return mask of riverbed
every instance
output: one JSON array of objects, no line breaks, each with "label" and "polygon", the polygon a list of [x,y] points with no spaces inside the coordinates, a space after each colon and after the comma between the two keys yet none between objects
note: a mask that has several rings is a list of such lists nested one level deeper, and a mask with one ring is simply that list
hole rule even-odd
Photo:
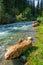
[{"label": "riverbed", "polygon": [[0,25],[0,65],[23,65],[25,64],[21,62],[19,58],[17,59],[12,60],[14,61],[10,60],[4,60],[4,55],[6,51],[6,48],[12,45],[13,45],[17,44],[19,39],[23,39],[23,40],[30,36],[34,39],[33,42],[37,41],[36,40],[35,35],[36,37],[36,32],[32,26],[32,22],[22,22],[20,23],[16,23],[4,25]]}]

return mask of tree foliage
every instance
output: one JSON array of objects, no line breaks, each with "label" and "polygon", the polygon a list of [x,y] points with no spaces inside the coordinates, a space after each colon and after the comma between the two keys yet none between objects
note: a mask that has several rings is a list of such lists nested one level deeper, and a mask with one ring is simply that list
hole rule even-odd
[{"label": "tree foliage", "polygon": [[35,19],[34,20],[38,17],[36,16],[40,16],[41,15],[42,17],[43,5],[43,0],[41,0],[40,6],[39,4],[39,0],[38,1],[37,7],[35,7],[35,0],[31,0],[33,1],[29,0],[28,1],[26,0],[0,0],[0,24],[5,23],[9,23],[17,21],[19,17],[19,19],[20,21],[31,20]]}]

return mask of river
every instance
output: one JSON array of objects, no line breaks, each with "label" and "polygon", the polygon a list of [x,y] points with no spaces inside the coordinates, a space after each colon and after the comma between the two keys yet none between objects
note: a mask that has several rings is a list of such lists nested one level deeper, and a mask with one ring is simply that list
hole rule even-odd
[{"label": "river", "polygon": [[9,60],[5,62],[3,58],[3,57],[5,53],[6,48],[12,45],[17,44],[19,39],[25,39],[29,36],[33,37],[35,42],[36,38],[35,39],[36,32],[32,26],[32,22],[23,22],[19,23],[16,23],[4,25],[0,25],[0,65],[20,65],[18,64],[23,65],[25,65],[17,60],[17,58],[14,62],[16,63],[13,63],[13,62]]}]

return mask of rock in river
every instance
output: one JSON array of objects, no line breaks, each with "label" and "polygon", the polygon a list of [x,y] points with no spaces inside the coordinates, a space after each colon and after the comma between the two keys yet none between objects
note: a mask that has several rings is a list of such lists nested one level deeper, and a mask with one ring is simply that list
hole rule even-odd
[{"label": "rock in river", "polygon": [[39,26],[39,23],[37,22],[33,22],[32,25],[34,27]]},{"label": "rock in river", "polygon": [[22,54],[24,54],[22,53],[28,49],[28,48],[32,46],[32,41],[33,40],[29,39],[29,37],[25,40],[21,41],[17,44],[9,47],[5,50],[7,50],[4,57],[5,57],[5,59],[17,58],[18,57]]}]

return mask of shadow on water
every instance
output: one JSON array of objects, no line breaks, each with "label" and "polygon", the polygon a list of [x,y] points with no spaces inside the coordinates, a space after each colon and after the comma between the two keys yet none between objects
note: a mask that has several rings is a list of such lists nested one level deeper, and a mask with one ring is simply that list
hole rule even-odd
[{"label": "shadow on water", "polygon": [[22,62],[19,58],[15,59],[12,59],[12,61],[13,65],[24,65],[26,63]]},{"label": "shadow on water", "polygon": [[[11,60],[13,65],[23,65],[27,62],[26,57],[29,57],[30,54],[38,49],[38,47],[34,46],[32,46],[32,47],[24,52],[23,56],[25,56],[25,62],[21,59],[20,61],[20,57],[16,59],[13,59]],[[21,56],[22,56],[22,55],[21,54]]]}]

